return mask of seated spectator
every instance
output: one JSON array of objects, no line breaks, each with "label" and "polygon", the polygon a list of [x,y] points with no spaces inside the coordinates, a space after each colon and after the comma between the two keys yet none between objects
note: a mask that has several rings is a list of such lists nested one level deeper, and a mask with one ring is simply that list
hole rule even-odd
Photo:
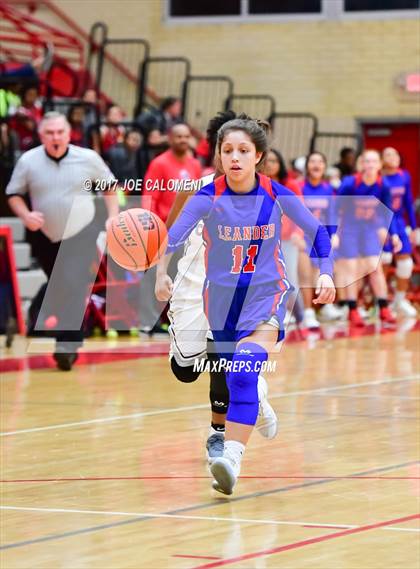
[{"label": "seated spectator", "polygon": [[67,119],[71,127],[70,139],[70,143],[77,146],[85,148],[88,147],[87,135],[85,125],[85,108],[83,104],[73,104],[69,109],[67,115]]},{"label": "seated spectator", "polygon": [[22,94],[21,103],[17,108],[15,113],[11,118],[9,123],[12,130],[16,133],[18,141],[18,150],[25,151],[31,149],[39,144],[37,129],[39,123],[42,117],[42,107],[38,97],[39,93],[37,85],[30,85],[25,88]]},{"label": "seated spectator", "polygon": [[84,124],[85,130],[88,134],[88,129],[97,122],[99,117],[98,108],[99,103],[95,89],[87,89],[83,95],[82,100],[85,105],[84,106],[85,111],[84,116]]},{"label": "seated spectator", "polygon": [[125,133],[123,143],[119,143],[110,148],[106,155],[107,160],[111,170],[121,185],[126,186],[130,191],[130,196],[134,193],[129,182],[131,180],[140,180],[144,174],[145,168],[141,151],[142,137],[139,131],[135,130],[129,130]]},{"label": "seated spectator", "polygon": [[113,105],[109,107],[106,116],[106,123],[100,127],[100,145],[102,153],[106,153],[111,147],[119,143],[123,142],[125,132],[125,128],[120,123],[123,121],[124,117],[122,109],[117,105]]},{"label": "seated spectator", "polygon": [[20,111],[27,116],[31,117],[35,121],[37,125],[40,123],[43,113],[41,101],[39,97],[39,89],[37,85],[30,85],[23,89],[21,106],[17,110],[18,114]]},{"label": "seated spectator", "polygon": [[350,147],[343,147],[340,152],[340,161],[333,165],[340,171],[341,179],[347,176],[354,174],[356,170],[356,153],[354,149]]},{"label": "seated spectator", "polygon": [[136,121],[141,129],[148,145],[155,146],[166,144],[168,143],[168,133],[173,126],[182,122],[182,103],[180,99],[176,97],[166,97],[161,103],[159,109],[144,112],[139,115]]}]

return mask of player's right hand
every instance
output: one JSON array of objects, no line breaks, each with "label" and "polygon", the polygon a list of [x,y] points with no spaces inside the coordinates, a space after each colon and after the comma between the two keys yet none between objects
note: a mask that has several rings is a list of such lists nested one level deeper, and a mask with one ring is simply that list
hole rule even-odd
[{"label": "player's right hand", "polygon": [[164,275],[157,275],[155,289],[155,293],[156,297],[159,301],[163,301],[165,302],[169,300],[172,295],[173,289],[173,284],[172,279],[166,274]]},{"label": "player's right hand", "polygon": [[30,211],[24,216],[23,222],[26,228],[31,231],[36,231],[43,227],[44,223],[44,217],[43,213],[36,211]]}]

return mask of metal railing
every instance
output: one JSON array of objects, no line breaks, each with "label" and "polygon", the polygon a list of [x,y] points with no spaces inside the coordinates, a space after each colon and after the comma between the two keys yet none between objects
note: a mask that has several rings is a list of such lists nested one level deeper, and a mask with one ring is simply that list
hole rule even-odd
[{"label": "metal railing", "polygon": [[328,164],[332,164],[338,161],[340,157],[340,150],[344,147],[349,147],[354,149],[358,154],[362,148],[362,139],[360,135],[353,133],[320,132],[316,132],[311,142],[311,151],[317,151],[321,152],[326,156]]},{"label": "metal railing", "polygon": [[226,76],[193,76],[189,75],[184,82],[182,97],[183,105],[183,113],[185,121],[192,127],[202,133],[206,131],[208,122],[214,115],[226,108],[227,102],[232,95],[233,91],[233,82],[231,78]]},{"label": "metal railing", "polygon": [[182,98],[185,81],[190,74],[191,65],[189,59],[182,57],[148,57],[143,62],[141,71],[139,76],[138,103],[135,112],[135,117],[146,109],[156,105],[159,100],[165,97],[172,96]]},{"label": "metal railing", "polygon": [[310,113],[274,113],[272,121],[272,146],[279,149],[287,162],[297,157],[308,154],[311,148],[311,144],[318,127],[318,120],[316,116]]},{"label": "metal railing", "polygon": [[276,110],[275,98],[270,95],[251,95],[241,94],[243,95],[232,94],[228,99],[226,106],[227,109],[231,109],[237,113],[245,113],[251,117],[266,120],[271,124],[272,124]]}]

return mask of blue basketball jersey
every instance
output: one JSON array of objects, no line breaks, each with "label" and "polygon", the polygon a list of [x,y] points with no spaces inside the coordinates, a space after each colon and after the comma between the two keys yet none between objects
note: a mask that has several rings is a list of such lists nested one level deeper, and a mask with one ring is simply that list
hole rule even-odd
[{"label": "blue basketball jersey", "polygon": [[311,214],[294,193],[263,175],[258,175],[256,185],[253,190],[245,194],[237,194],[228,187],[225,176],[220,177],[196,193],[185,206],[179,218],[169,230],[169,239],[167,252],[171,252],[181,246],[200,219],[204,220],[203,236],[206,246],[205,256],[207,280],[221,285],[237,287],[261,284],[276,281],[286,281],[285,267],[281,251],[281,219],[283,212],[305,231],[312,240],[320,258],[321,272],[332,275],[332,264],[329,258],[330,250],[330,241],[327,231]]},{"label": "blue basketball jersey", "polygon": [[[337,206],[341,214],[341,223],[343,231],[354,228],[361,224],[371,226],[374,231],[380,227],[390,228],[390,233],[396,233],[394,217],[391,208],[391,197],[389,184],[380,175],[372,185],[367,185],[363,180],[360,174],[345,177],[338,191],[338,195]],[[339,200],[345,196],[350,196],[352,199]],[[381,207],[380,203],[384,204],[387,209]]]},{"label": "blue basketball jersey", "polygon": [[317,219],[324,225],[328,225],[330,226],[334,224],[334,207],[333,200],[334,192],[332,186],[324,180],[319,185],[312,185],[308,179],[305,179],[302,188],[304,198],[304,202],[306,206]]},{"label": "blue basketball jersey", "polygon": [[394,174],[384,176],[385,179],[390,187],[391,201],[391,207],[395,214],[402,222],[404,218],[406,214],[410,225],[413,230],[416,228],[416,221],[411,188],[411,179],[408,172],[400,169]]}]

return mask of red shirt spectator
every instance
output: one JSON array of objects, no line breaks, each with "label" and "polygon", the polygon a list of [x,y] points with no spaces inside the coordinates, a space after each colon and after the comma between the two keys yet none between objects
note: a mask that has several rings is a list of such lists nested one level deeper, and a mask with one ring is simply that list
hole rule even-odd
[{"label": "red shirt spectator", "polygon": [[108,110],[106,116],[106,124],[100,127],[100,131],[101,147],[102,153],[105,153],[113,146],[124,141],[125,127],[118,123],[124,120],[124,115],[121,109],[116,105],[112,105]]},{"label": "red shirt spectator", "polygon": [[201,176],[201,166],[198,160],[191,156],[189,145],[189,140],[191,135],[188,125],[180,124],[173,127],[169,135],[169,139],[170,149],[152,160],[147,170],[143,186],[144,190],[143,197],[143,206],[156,213],[165,223],[176,196],[176,191],[171,191],[167,188],[173,187],[169,180],[176,180],[199,179]]}]

